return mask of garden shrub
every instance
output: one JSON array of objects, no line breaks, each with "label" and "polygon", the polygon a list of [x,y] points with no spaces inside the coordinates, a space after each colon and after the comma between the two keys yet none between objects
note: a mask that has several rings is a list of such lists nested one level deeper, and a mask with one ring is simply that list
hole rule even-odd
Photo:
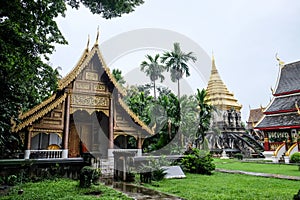
[{"label": "garden shrub", "polygon": [[12,175],[8,176],[7,180],[7,184],[11,186],[15,186],[17,183],[17,179],[18,179],[16,175]]},{"label": "garden shrub", "polygon": [[151,158],[147,164],[142,164],[142,165],[139,170],[141,172],[140,175],[141,182],[146,183],[151,183],[151,180],[155,181],[159,181],[163,180],[165,175],[166,175],[165,169],[162,168],[162,166],[166,166],[170,165],[170,161],[169,163],[164,156],[161,156],[159,159]]},{"label": "garden shrub", "polygon": [[239,160],[243,160],[243,154],[239,153],[235,153],[237,154],[234,154],[234,158],[238,159]]},{"label": "garden shrub", "polygon": [[80,181],[80,187],[85,188],[87,188],[91,186],[92,184],[97,182],[101,174],[101,171],[98,169],[93,168],[89,166],[86,166],[81,169],[79,177]]},{"label": "garden shrub", "polygon": [[211,154],[206,152],[200,151],[199,149],[195,148],[193,148],[181,161],[181,165],[184,171],[186,171],[190,173],[194,173],[201,174],[211,175],[213,170],[215,170],[215,164],[211,161],[213,161]]},{"label": "garden shrub", "polygon": [[300,163],[300,152],[295,152],[297,153],[292,154],[290,160],[291,163]]}]

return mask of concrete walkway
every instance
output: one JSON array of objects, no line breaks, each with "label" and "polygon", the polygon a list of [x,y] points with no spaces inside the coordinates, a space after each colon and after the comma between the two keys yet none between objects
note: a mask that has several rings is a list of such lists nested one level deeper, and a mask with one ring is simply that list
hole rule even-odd
[{"label": "concrete walkway", "polygon": [[300,176],[290,176],[278,174],[259,173],[257,172],[251,172],[236,170],[231,170],[216,168],[215,171],[224,173],[241,174],[249,175],[253,176],[257,176],[271,178],[285,179],[289,180],[300,181]]}]

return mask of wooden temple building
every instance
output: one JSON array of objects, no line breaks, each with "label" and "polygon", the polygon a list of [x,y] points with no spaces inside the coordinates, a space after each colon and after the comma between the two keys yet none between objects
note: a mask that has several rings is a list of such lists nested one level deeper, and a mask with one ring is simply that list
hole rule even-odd
[{"label": "wooden temple building", "polygon": [[210,78],[208,82],[207,90],[207,102],[215,107],[217,111],[213,113],[212,121],[212,125],[211,129],[207,134],[206,138],[207,138],[209,147],[211,152],[220,153],[224,150],[229,154],[242,153],[245,157],[250,157],[254,155],[259,155],[264,148],[249,134],[245,130],[241,123],[241,111],[242,105],[238,103],[237,99],[235,98],[233,93],[229,92],[226,86],[222,80],[217,69],[215,62],[214,55],[212,58],[212,66]]},{"label": "wooden temple building", "polygon": [[300,61],[288,64],[284,64],[281,60],[279,63],[280,69],[279,75],[277,79],[276,87],[273,92],[273,99],[265,109],[263,118],[255,125],[255,129],[261,130],[264,134],[264,146],[266,159],[270,159],[274,162],[284,161],[289,163],[289,157],[295,152],[299,151],[300,118],[299,102],[300,100]]},{"label": "wooden temple building", "polygon": [[117,149],[121,151],[122,149],[136,151],[139,156],[142,152],[142,145],[145,138],[153,134],[153,133],[128,107],[121,98],[127,93],[118,83],[110,71],[104,60],[98,45],[98,38],[90,51],[88,46],[84,51],[77,64],[66,76],[59,81],[57,91],[51,96],[27,112],[20,114],[19,118],[19,122],[12,127],[13,132],[20,134],[25,147],[25,159],[38,158],[80,158],[85,153],[90,153],[96,157],[105,158],[109,157],[113,155],[113,151]]},{"label": "wooden temple building", "polygon": [[264,138],[263,132],[257,129],[255,129],[255,125],[260,121],[263,116],[264,116],[263,111],[266,108],[261,107],[260,108],[250,109],[249,118],[248,116],[247,125],[247,129],[252,136],[262,144],[263,144]]}]

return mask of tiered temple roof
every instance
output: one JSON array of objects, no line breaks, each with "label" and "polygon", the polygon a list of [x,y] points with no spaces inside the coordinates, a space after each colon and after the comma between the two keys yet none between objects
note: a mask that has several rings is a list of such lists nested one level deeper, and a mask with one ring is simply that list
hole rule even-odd
[{"label": "tiered temple roof", "polygon": [[300,128],[300,113],[298,103],[300,99],[300,61],[284,65],[281,66],[276,88],[273,94],[273,99],[265,110],[264,113],[264,117],[258,123],[256,127],[261,130],[281,129]]},{"label": "tiered temple roof", "polygon": [[210,77],[207,88],[207,102],[212,105],[216,106],[218,109],[223,110],[227,110],[234,109],[239,112],[242,107],[235,98],[233,93],[229,92],[226,86],[221,79],[215,64],[215,60],[213,55],[212,60],[212,68]]}]

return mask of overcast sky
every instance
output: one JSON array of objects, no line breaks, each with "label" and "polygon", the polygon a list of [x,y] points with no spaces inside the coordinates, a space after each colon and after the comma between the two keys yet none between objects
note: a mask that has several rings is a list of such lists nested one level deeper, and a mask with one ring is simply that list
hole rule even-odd
[{"label": "overcast sky", "polygon": [[[254,108],[267,105],[272,97],[270,87],[275,87],[279,69],[277,60],[275,58],[275,53],[286,63],[300,60],[300,1],[296,0],[194,0],[187,1],[179,0],[145,0],[144,4],[136,8],[136,11],[116,19],[106,20],[96,15],[92,15],[87,9],[83,8],[76,10],[68,9],[65,18],[58,18],[58,25],[69,44],[56,47],[56,52],[49,58],[54,67],[61,66],[63,76],[75,66],[87,44],[88,34],[91,38],[90,47],[94,44],[98,25],[101,29],[99,38],[100,48],[102,43],[130,31],[146,28],[163,29],[178,33],[196,43],[210,56],[213,50],[220,76],[229,89],[243,106],[242,113],[244,122],[248,119],[249,107]],[[113,63],[109,64],[111,68],[116,67],[127,73],[129,67],[138,67],[145,54],[154,54],[153,50],[142,49],[142,50],[127,54]],[[206,87],[205,80],[193,81],[189,84],[193,84],[193,88]],[[204,65],[210,65],[201,57]],[[101,49],[104,55],[105,51]],[[188,49],[184,51],[193,51]]]}]

